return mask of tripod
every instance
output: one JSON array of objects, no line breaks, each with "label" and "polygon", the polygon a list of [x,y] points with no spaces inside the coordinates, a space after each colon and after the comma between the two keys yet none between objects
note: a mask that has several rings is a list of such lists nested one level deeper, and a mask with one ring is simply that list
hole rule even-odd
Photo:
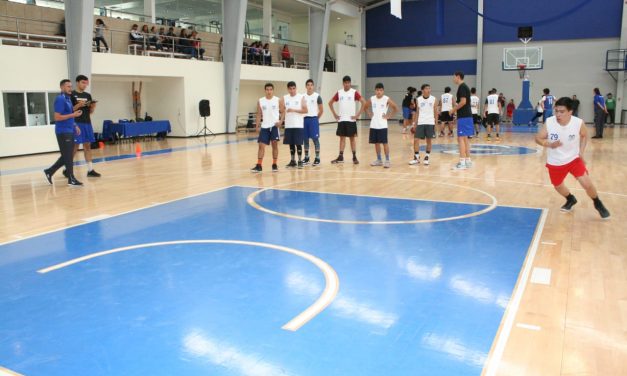
[{"label": "tripod", "polygon": [[196,136],[204,135],[202,136],[205,137],[208,135],[215,136],[215,135],[207,126],[206,121],[207,117],[205,116],[203,116],[204,121],[204,125],[202,129],[198,132]]}]

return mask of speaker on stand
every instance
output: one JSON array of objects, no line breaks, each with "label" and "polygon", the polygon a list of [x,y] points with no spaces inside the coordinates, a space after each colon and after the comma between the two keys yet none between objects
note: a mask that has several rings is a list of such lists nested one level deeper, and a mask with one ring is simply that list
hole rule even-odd
[{"label": "speaker on stand", "polygon": [[209,100],[205,99],[204,99],[199,102],[199,113],[201,117],[203,117],[204,121],[204,125],[202,129],[201,129],[196,136],[204,135],[202,136],[205,137],[208,135],[215,136],[215,135],[207,126],[206,120],[210,115],[210,104]]}]

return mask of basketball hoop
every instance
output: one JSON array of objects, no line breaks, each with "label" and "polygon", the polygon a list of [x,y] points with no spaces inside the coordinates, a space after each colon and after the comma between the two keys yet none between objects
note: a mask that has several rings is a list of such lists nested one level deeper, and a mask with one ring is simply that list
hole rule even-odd
[{"label": "basketball hoop", "polygon": [[518,64],[517,66],[519,74],[520,79],[524,79],[525,78],[526,70],[526,64]]}]

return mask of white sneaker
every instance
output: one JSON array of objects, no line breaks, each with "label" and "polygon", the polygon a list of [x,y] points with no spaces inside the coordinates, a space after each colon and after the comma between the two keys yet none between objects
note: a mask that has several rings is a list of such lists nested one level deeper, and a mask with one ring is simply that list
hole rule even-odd
[{"label": "white sneaker", "polygon": [[386,168],[390,168],[391,166],[390,162],[391,161],[387,160],[383,163],[383,167]]},{"label": "white sneaker", "polygon": [[407,129],[408,128],[404,127],[402,129],[402,134],[403,134],[407,133]]},{"label": "white sneaker", "polygon": [[415,165],[420,164],[420,159],[415,158],[408,162],[409,164],[410,165]]},{"label": "white sneaker", "polygon": [[466,161],[466,166],[467,168],[471,168],[473,165],[474,164],[470,161]]},{"label": "white sneaker", "polygon": [[383,162],[380,160],[376,160],[372,162],[371,161],[370,166],[383,166]]},{"label": "white sneaker", "polygon": [[423,161],[424,166],[425,165],[429,165],[430,164],[429,159],[429,158],[430,157],[426,156]]},{"label": "white sneaker", "polygon": [[466,170],[467,168],[466,164],[464,163],[459,162],[451,169],[456,170]]}]

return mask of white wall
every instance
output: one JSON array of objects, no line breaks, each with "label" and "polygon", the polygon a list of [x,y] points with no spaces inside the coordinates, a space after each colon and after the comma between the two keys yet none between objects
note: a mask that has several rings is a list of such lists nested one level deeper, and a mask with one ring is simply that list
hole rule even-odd
[{"label": "white wall", "polygon": [[[91,93],[94,100],[98,101],[96,108],[91,117],[93,127],[95,132],[102,132],[102,125],[104,120],[112,120],[116,122],[120,119],[134,119],[134,114],[132,106],[131,87],[131,79],[123,77],[93,75],[91,80],[90,87],[86,90]],[[144,109],[147,104],[145,91],[142,92],[142,105]]]},{"label": "white wall", "polygon": [[[348,34],[353,35],[353,43],[358,47],[356,48],[361,49],[361,18],[351,18],[333,13],[330,20],[327,41],[330,53],[333,58],[337,58],[336,44],[344,44]],[[340,20],[336,19],[340,16]]]}]

